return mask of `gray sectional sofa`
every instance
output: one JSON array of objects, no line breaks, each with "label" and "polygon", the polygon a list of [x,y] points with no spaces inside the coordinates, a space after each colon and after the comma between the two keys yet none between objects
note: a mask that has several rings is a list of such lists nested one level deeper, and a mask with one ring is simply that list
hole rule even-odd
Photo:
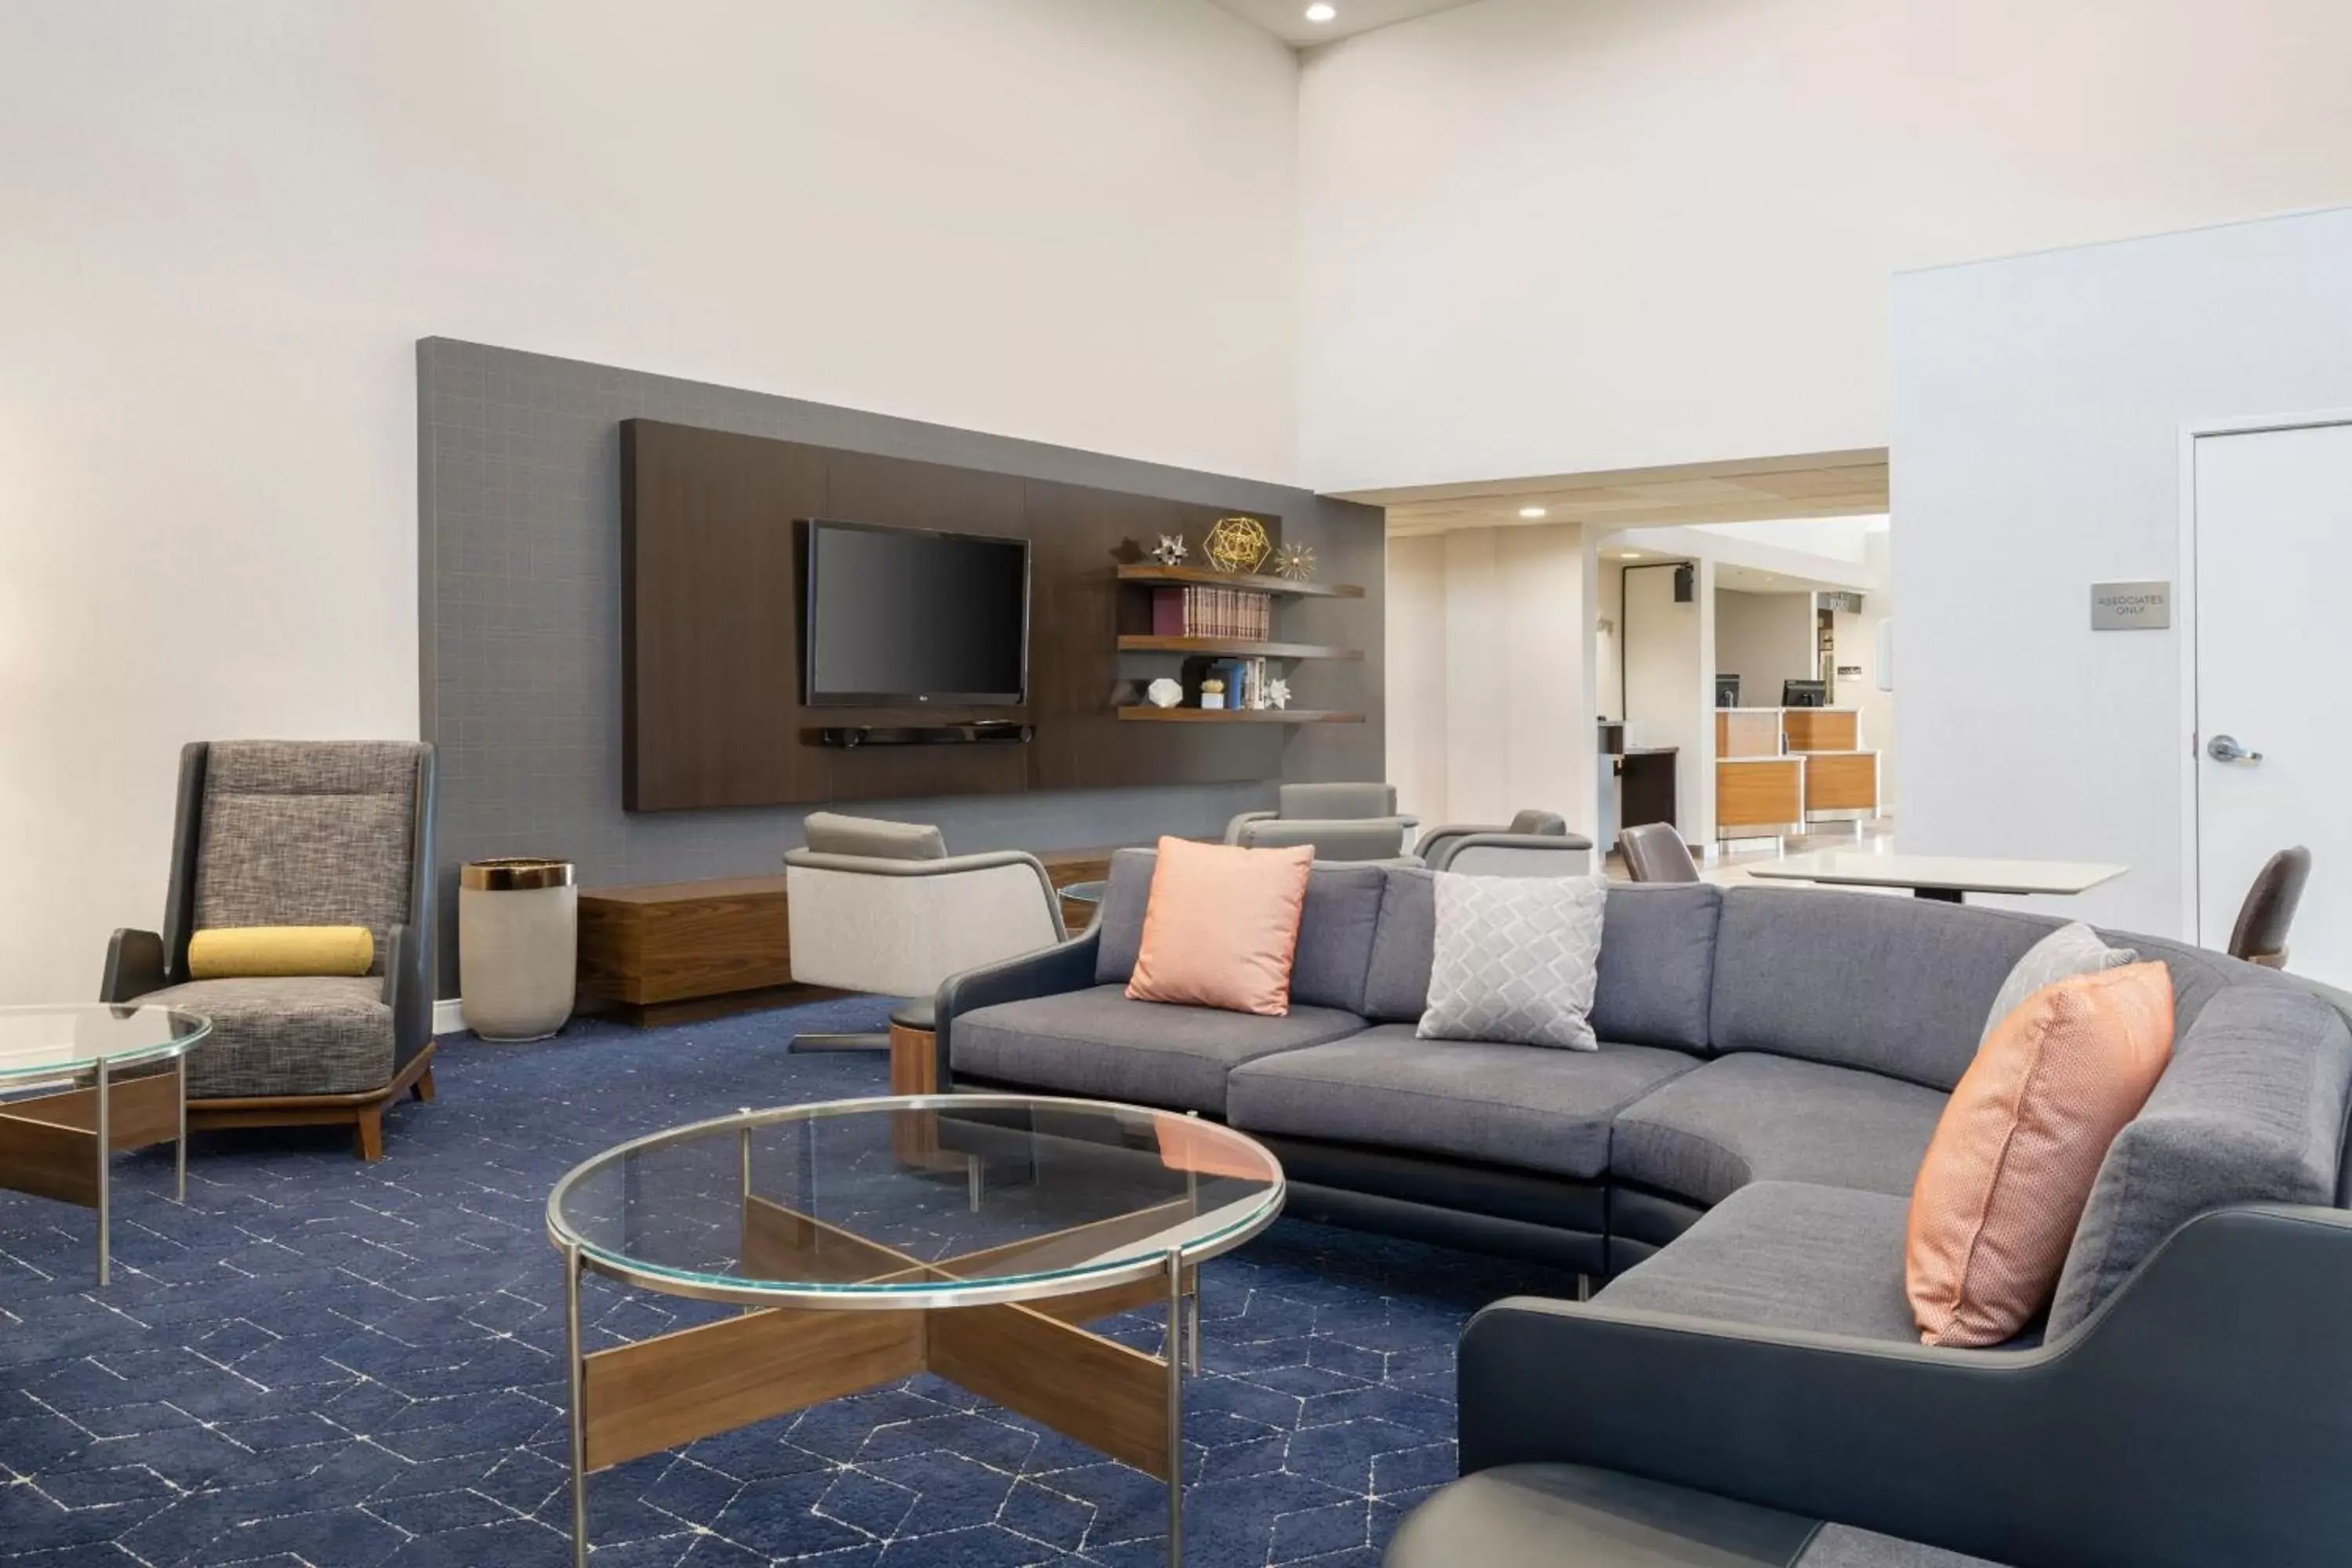
[{"label": "gray sectional sofa", "polygon": [[1809,1568],[1961,1562],[1915,1542],[2019,1567],[2352,1562],[2352,1216],[2342,1212],[2352,1032],[2336,999],[2280,974],[2168,941],[2109,933],[2170,968],[2178,1021],[2173,1063],[2103,1167],[2046,1323],[1991,1352],[1920,1347],[1902,1286],[1907,1193],[1948,1093],[1974,1055],[1992,998],[2019,956],[2060,922],[2048,917],[1866,895],[1693,885],[1610,889],[1594,1011],[1599,1052],[1413,1038],[1428,981],[1434,908],[1426,871],[1318,865],[1310,880],[1288,1018],[1267,1019],[1127,1000],[1153,858],[1118,856],[1097,926],[1066,946],[950,981],[937,998],[940,1082],[1110,1098],[1220,1116],[1276,1149],[1291,1178],[1290,1214],[1546,1260],[1608,1281],[1589,1302],[1506,1300],[1475,1320],[1462,1344],[1462,1481],[1430,1501],[1400,1532],[1391,1564],[1803,1563]]}]

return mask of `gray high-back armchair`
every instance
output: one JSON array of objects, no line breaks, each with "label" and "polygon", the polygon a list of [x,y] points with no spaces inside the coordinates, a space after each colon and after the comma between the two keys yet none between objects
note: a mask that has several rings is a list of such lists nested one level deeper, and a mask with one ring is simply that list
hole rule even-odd
[{"label": "gray high-back armchair", "polygon": [[[381,1114],[403,1092],[431,1100],[434,748],[419,742],[236,741],[190,743],[182,752],[171,875],[162,932],[118,929],[109,945],[100,1000],[174,1005],[210,1017],[214,1032],[187,1061],[191,1128],[350,1123],[361,1158],[381,1157]],[[193,980],[188,968],[189,942],[197,930],[278,925],[362,925],[374,936],[374,964],[368,975]]]}]

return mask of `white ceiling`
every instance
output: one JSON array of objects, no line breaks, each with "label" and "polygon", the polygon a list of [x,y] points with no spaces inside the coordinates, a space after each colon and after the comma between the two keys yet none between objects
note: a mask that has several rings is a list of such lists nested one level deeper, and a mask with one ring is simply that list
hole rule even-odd
[{"label": "white ceiling", "polygon": [[[1888,510],[1888,468],[1885,448],[1345,493],[1345,498],[1384,506],[1391,535],[1412,535],[1527,522],[1576,522],[1614,529],[1881,514]],[[1539,517],[1521,515],[1540,508]]]},{"label": "white ceiling", "polygon": [[1220,6],[1260,26],[1296,47],[1306,47],[1406,20],[1473,4],[1475,0],[1329,0],[1339,14],[1332,22],[1318,24],[1307,21],[1303,16],[1310,0],[1213,0]]}]

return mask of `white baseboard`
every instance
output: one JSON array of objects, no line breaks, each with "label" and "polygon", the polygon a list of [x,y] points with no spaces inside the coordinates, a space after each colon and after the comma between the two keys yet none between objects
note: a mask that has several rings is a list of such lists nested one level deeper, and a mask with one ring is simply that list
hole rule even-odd
[{"label": "white baseboard", "polygon": [[436,1036],[464,1031],[466,1027],[460,999],[438,999],[434,1003],[433,1020],[433,1031]]}]

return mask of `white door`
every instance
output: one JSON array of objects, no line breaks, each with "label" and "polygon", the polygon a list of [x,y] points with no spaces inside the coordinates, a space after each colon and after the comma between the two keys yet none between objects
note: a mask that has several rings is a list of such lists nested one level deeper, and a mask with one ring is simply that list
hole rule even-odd
[{"label": "white door", "polygon": [[2200,437],[2194,441],[2195,658],[2197,865],[2200,942],[2222,948],[2252,879],[2272,852],[2300,843],[2314,853],[2313,873],[2288,940],[2291,970],[2334,984],[2352,986],[2352,715],[2345,692],[2352,668],[2352,423]]}]

